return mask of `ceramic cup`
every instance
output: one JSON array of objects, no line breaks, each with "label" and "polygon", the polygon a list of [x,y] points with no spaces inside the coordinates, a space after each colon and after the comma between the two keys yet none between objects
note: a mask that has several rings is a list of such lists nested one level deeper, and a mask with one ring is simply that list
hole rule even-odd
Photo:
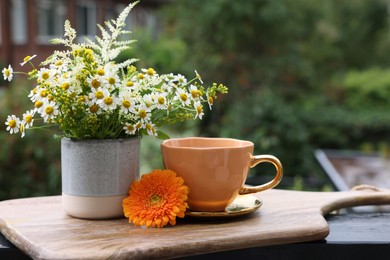
[{"label": "ceramic cup", "polygon": [[[163,161],[166,168],[174,171],[183,178],[190,190],[187,202],[191,211],[224,211],[227,206],[235,199],[238,194],[244,194],[260,192],[274,187],[279,183],[283,175],[283,169],[281,163],[275,156],[269,155],[253,155],[254,146],[253,142],[227,138],[209,138],[191,137],[187,138],[169,139],[162,142],[161,146]],[[274,179],[262,185],[251,187],[244,186],[248,173],[250,168],[255,167],[257,164],[266,162],[275,165],[276,171]]]}]

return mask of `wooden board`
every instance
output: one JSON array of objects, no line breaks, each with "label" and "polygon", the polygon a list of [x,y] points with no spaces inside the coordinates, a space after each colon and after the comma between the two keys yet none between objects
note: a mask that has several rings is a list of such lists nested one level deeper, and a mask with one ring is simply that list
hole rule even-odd
[{"label": "wooden board", "polygon": [[104,259],[111,258],[120,259],[165,258],[207,253],[243,248],[301,242],[324,239],[329,234],[329,228],[323,216],[336,209],[359,205],[382,204],[390,204],[390,190],[369,189],[344,192],[306,192],[279,190],[271,190],[256,194],[263,202],[262,207],[255,212],[244,217],[225,219],[195,219],[185,218],[179,221],[176,226],[171,226],[160,229],[150,229],[135,227],[124,219],[94,221],[71,218],[62,211],[60,196],[43,197],[12,200],[0,202],[0,230],[8,240],[34,259]]}]

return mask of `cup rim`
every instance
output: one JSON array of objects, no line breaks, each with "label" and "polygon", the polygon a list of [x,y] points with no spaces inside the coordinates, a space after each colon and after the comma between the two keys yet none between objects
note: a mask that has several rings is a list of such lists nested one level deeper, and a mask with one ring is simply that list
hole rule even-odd
[{"label": "cup rim", "polygon": [[[185,137],[181,138],[172,138],[164,140],[161,144],[161,146],[162,146],[173,149],[186,149],[203,150],[214,149],[212,150],[219,149],[240,149],[248,147],[254,146],[253,142],[246,140],[237,139],[233,138],[213,137]],[[186,141],[188,140],[196,140],[217,141],[223,141],[239,143],[241,145],[233,145],[216,146],[209,145],[211,146],[193,146],[187,145],[183,146],[173,145],[174,142]]]}]

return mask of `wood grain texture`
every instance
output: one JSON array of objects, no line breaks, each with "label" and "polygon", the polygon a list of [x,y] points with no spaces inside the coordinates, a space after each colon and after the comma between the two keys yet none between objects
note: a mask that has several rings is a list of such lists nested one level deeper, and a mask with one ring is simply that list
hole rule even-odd
[{"label": "wood grain texture", "polygon": [[162,229],[140,228],[128,223],[127,219],[101,220],[96,221],[71,218],[64,213],[61,207],[61,196],[56,196],[21,199],[0,202],[0,230],[9,241],[35,259],[120,259],[167,258],[208,253],[243,248],[301,242],[324,239],[329,234],[329,227],[323,216],[331,211],[339,208],[362,205],[379,204],[390,204],[390,190],[371,190],[365,190],[342,192],[304,192],[280,190],[271,190],[256,194],[263,202],[263,206],[257,211],[247,216],[233,219],[215,219],[209,220],[185,218],[179,221],[176,226],[169,226]]}]

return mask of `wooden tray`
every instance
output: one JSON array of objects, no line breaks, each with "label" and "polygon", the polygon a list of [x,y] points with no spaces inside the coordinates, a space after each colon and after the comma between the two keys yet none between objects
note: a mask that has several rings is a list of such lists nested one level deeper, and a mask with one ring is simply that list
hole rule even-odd
[{"label": "wooden tray", "polygon": [[8,240],[34,259],[105,259],[109,258],[122,259],[153,258],[167,258],[245,248],[325,239],[329,232],[327,223],[323,216],[334,210],[346,207],[379,204],[390,204],[390,191],[367,187],[360,187],[356,190],[343,192],[305,192],[281,190],[271,190],[256,194],[263,201],[263,205],[256,211],[248,215],[235,218],[218,219],[203,219],[185,218],[179,221],[176,226],[169,226],[162,229],[140,228],[128,223],[127,219],[103,220],[98,221],[84,220],[69,217],[61,210],[61,196],[42,197],[12,200],[0,202],[0,230]]}]

